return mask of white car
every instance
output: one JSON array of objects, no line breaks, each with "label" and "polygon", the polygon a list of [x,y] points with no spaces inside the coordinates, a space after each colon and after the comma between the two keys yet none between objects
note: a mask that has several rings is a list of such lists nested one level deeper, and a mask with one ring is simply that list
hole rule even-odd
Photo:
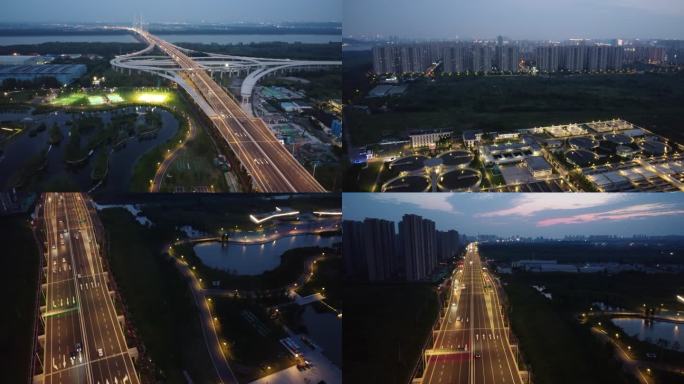
[{"label": "white car", "polygon": [[103,350],[102,348],[98,348],[98,355],[99,357],[103,357],[104,353],[103,354]]}]

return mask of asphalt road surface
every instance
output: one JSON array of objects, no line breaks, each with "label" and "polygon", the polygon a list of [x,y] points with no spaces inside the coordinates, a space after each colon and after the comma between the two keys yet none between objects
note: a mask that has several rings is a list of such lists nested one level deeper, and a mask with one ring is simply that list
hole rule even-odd
[{"label": "asphalt road surface", "polygon": [[277,139],[270,129],[261,119],[248,116],[237,102],[196,62],[175,46],[145,31],[132,29],[151,44],[155,44],[168,55],[184,70],[181,76],[186,83],[192,86],[196,94],[202,97],[217,115],[211,118],[218,131],[228,144],[250,176],[256,189],[260,192],[325,192],[325,190],[316,180],[287,150]]},{"label": "asphalt road surface", "polygon": [[463,269],[455,272],[450,289],[454,290],[448,305],[447,316],[436,336],[436,341],[433,354],[429,354],[423,381],[429,384],[446,384],[450,383],[477,384],[483,383],[500,384],[512,384],[523,383],[517,369],[513,353],[508,343],[507,332],[503,325],[497,290],[492,285],[491,277],[482,267],[476,244],[472,243],[469,247],[464,262]]},{"label": "asphalt road surface", "polygon": [[42,205],[47,245],[47,279],[45,325],[44,374],[46,383],[89,383],[98,384],[139,383],[132,360],[128,352],[123,330],[118,321],[104,271],[98,242],[95,231],[96,214],[89,209],[86,195],[78,193],[48,193],[43,195]]}]

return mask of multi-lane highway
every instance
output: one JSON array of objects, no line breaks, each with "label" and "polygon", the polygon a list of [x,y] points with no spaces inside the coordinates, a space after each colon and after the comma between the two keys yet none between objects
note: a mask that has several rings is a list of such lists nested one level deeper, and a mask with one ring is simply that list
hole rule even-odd
[{"label": "multi-lane highway", "polygon": [[157,46],[174,60],[184,70],[180,76],[185,84],[192,88],[191,96],[202,99],[215,113],[210,117],[213,124],[235,154],[251,178],[255,189],[261,192],[324,192],[325,190],[316,180],[287,150],[277,139],[270,129],[261,119],[248,116],[238,103],[197,63],[177,47],[141,29],[130,28],[149,43]]},{"label": "multi-lane highway", "polygon": [[133,362],[128,350],[123,330],[118,320],[108,286],[95,227],[97,217],[88,207],[87,197],[79,193],[49,193],[42,196],[40,217],[44,218],[45,239],[47,248],[46,265],[45,309],[43,313],[45,332],[43,383],[79,383],[102,384],[139,383]]},{"label": "multi-lane highway", "polygon": [[452,383],[474,384],[478,383],[514,384],[523,382],[518,371],[514,355],[508,341],[507,330],[504,326],[498,292],[494,286],[491,276],[483,269],[475,242],[468,246],[462,269],[457,269],[452,277],[452,294],[448,304],[447,313],[436,335],[433,349],[429,351],[423,379],[425,383],[445,384]]}]

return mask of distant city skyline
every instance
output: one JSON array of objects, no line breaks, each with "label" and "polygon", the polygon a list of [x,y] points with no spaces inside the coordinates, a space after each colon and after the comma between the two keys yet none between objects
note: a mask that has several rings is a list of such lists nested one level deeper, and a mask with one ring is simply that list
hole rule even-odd
[{"label": "distant city skyline", "polygon": [[633,194],[613,193],[595,194],[591,193],[582,195],[557,193],[504,194],[482,193],[475,194],[459,193],[455,194],[443,193],[428,194],[406,193],[379,194],[375,193],[344,193],[343,198],[344,220],[362,220],[366,218],[380,218],[398,223],[404,214],[416,214],[436,222],[437,230],[455,229],[467,235],[488,234],[503,236],[546,237],[561,238],[567,235],[612,235],[621,236],[644,235],[684,235],[684,197],[677,194],[649,193]]},{"label": "distant city skyline", "polygon": [[290,0],[286,2],[278,0],[260,0],[256,1],[242,0],[227,1],[213,0],[194,0],[190,3],[178,0],[149,0],[144,2],[133,0],[122,0],[99,2],[84,0],[58,0],[54,1],[40,0],[9,0],[3,3],[0,23],[25,22],[121,22],[132,21],[136,15],[142,14],[145,20],[153,22],[225,23],[244,22],[263,22],[267,23],[288,22],[340,22],[342,18],[342,0]]},{"label": "distant city skyline", "polygon": [[348,36],[391,36],[422,39],[447,39],[462,38],[491,39],[501,35],[514,39],[543,40],[560,40],[572,38],[586,38],[601,39],[616,38],[631,39],[636,38],[683,39],[684,2],[677,0],[562,0],[551,2],[543,2],[536,0],[505,0],[474,2],[454,2],[442,0],[429,0],[418,2],[407,0],[396,0],[390,4],[385,1],[345,0],[343,35]]}]

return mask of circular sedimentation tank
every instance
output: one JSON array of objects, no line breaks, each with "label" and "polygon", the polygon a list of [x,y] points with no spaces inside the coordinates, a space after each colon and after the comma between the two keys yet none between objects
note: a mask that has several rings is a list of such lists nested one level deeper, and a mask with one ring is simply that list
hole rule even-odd
[{"label": "circular sedimentation tank", "polygon": [[479,171],[469,168],[465,168],[463,169],[458,169],[443,173],[439,177],[438,187],[440,191],[458,191],[469,190],[478,187],[481,181],[481,175]]},{"label": "circular sedimentation tank", "polygon": [[447,152],[443,153],[438,156],[442,161],[443,164],[447,166],[457,166],[462,167],[468,165],[474,159],[474,155],[470,151],[464,150],[454,150]]},{"label": "circular sedimentation tank", "polygon": [[662,142],[654,140],[645,140],[639,144],[639,147],[644,154],[650,156],[662,156],[668,153],[670,149],[668,145]]},{"label": "circular sedimentation tank", "polygon": [[382,192],[425,192],[429,190],[431,186],[431,181],[428,176],[420,175],[409,175],[405,176],[401,176],[393,179],[384,184],[382,188]]},{"label": "circular sedimentation tank", "polygon": [[598,146],[598,142],[592,138],[588,137],[577,137],[568,139],[568,143],[571,148],[576,149],[592,150]]},{"label": "circular sedimentation tank", "polygon": [[391,162],[389,166],[390,170],[396,170],[401,172],[408,171],[414,171],[423,168],[428,157],[421,155],[414,155],[412,156],[408,156],[397,159]]},{"label": "circular sedimentation tank", "polygon": [[617,133],[615,134],[607,134],[603,136],[605,140],[613,143],[617,145],[625,145],[629,144],[633,141],[632,140],[629,136],[622,134]]},{"label": "circular sedimentation tank", "polygon": [[591,165],[595,162],[597,158],[596,154],[587,150],[579,149],[577,150],[570,150],[566,151],[565,155],[567,160],[572,163],[580,167],[585,167]]}]

